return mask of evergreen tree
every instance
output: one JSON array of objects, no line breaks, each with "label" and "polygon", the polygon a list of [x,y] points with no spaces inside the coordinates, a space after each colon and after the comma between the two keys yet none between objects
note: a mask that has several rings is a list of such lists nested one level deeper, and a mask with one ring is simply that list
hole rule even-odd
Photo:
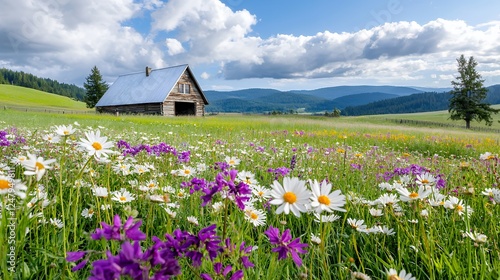
[{"label": "evergreen tree", "polygon": [[459,74],[455,81],[452,81],[453,89],[450,93],[452,95],[449,101],[448,111],[451,113],[450,118],[453,120],[464,120],[466,123],[466,128],[470,129],[470,122],[473,120],[480,122],[484,120],[487,125],[492,125],[492,113],[497,114],[500,110],[491,108],[489,104],[483,102],[487,95],[487,90],[483,85],[484,81],[476,70],[477,63],[472,56],[467,60],[463,54],[457,59],[458,65],[458,70]]},{"label": "evergreen tree", "polygon": [[108,86],[106,82],[104,82],[99,70],[95,65],[91,70],[91,74],[86,78],[86,82],[84,83],[84,87],[86,91],[86,95],[84,98],[85,103],[86,103],[88,108],[94,108],[98,101],[104,94],[108,90]]}]

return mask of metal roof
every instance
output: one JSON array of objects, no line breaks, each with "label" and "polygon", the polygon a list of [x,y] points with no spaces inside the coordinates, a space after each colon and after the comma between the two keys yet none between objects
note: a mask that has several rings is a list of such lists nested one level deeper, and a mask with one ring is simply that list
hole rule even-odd
[{"label": "metal roof", "polygon": [[193,79],[202,97],[206,104],[208,103],[202,91],[187,64],[159,69],[152,70],[147,77],[145,71],[129,74],[119,76],[116,81],[112,84],[96,105],[96,107],[123,105],[151,103],[159,103],[163,102],[174,87],[187,68]]}]

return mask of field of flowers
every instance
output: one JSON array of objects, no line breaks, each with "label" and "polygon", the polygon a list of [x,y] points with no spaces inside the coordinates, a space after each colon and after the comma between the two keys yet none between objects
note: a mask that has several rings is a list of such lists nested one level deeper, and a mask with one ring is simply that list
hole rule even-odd
[{"label": "field of flowers", "polygon": [[0,111],[0,193],[1,197],[0,246],[0,279],[196,279],[500,279],[500,206],[498,136],[451,131],[438,131],[428,128],[413,131],[401,127],[364,124],[360,120],[294,117],[221,116],[200,118],[182,118],[36,115]]}]

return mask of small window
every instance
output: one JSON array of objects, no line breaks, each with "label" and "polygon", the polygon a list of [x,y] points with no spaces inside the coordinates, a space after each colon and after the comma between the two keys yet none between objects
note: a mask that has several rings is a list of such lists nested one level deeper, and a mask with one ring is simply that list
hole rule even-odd
[{"label": "small window", "polygon": [[190,85],[188,84],[179,84],[179,93],[188,94],[190,93]]}]

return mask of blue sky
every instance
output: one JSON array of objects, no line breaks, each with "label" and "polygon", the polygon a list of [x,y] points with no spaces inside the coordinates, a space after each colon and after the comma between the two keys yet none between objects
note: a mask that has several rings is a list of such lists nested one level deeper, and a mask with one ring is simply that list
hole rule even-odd
[{"label": "blue sky", "polygon": [[328,0],[294,1],[274,0],[265,1],[253,0],[146,0],[142,1],[124,0],[49,0],[45,1],[25,0],[14,1],[0,0],[0,66],[66,82],[81,85],[95,64],[100,70],[107,82],[112,83],[118,75],[140,71],[147,65],[154,69],[188,63],[203,89],[229,90],[255,87],[285,90],[317,88],[344,85],[401,85],[427,87],[448,87],[456,72],[456,58],[462,54],[475,57],[479,64],[478,69],[487,85],[500,84],[500,2],[481,0],[477,1],[359,0],[346,1]]}]

